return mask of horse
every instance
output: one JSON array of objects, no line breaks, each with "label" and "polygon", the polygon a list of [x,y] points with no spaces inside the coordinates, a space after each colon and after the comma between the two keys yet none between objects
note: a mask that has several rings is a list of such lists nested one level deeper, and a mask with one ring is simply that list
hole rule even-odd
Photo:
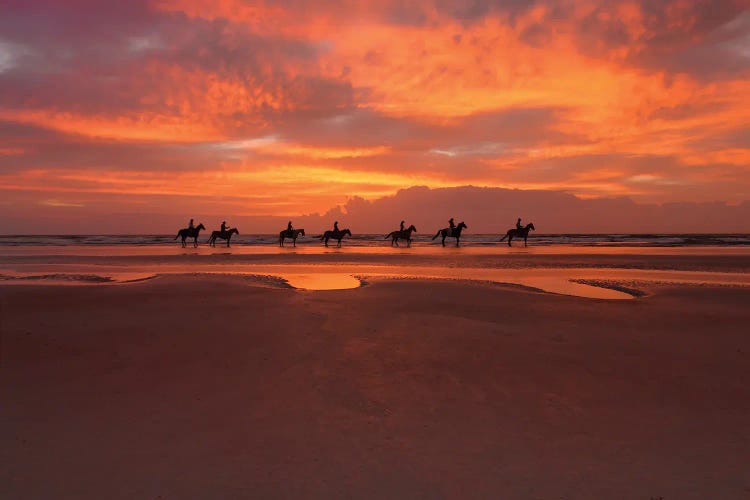
[{"label": "horse", "polygon": [[433,236],[432,240],[435,240],[438,236],[442,236],[442,246],[445,246],[445,239],[448,237],[455,237],[457,241],[456,242],[456,246],[459,246],[461,234],[462,230],[467,228],[467,226],[464,222],[460,222],[454,229],[446,228],[438,230],[435,236]]},{"label": "horse", "polygon": [[320,237],[321,241],[325,240],[325,246],[328,247],[328,243],[329,239],[333,239],[337,240],[337,247],[341,247],[341,240],[347,235],[352,236],[352,235],[349,229],[344,229],[339,231],[331,230],[327,231]]},{"label": "horse", "polygon": [[407,247],[411,247],[411,236],[412,232],[418,232],[414,225],[411,225],[408,229],[404,230],[400,230],[394,231],[385,236],[384,240],[385,239],[392,238],[392,246],[398,246],[398,239],[403,239],[407,241]]},{"label": "horse", "polygon": [[215,247],[215,243],[217,238],[225,239],[227,242],[226,246],[230,248],[230,241],[233,234],[239,235],[239,232],[237,228],[232,228],[223,233],[217,230],[213,231],[208,241],[208,244]]},{"label": "horse", "polygon": [[301,227],[300,229],[284,230],[279,233],[279,246],[283,247],[285,238],[293,239],[293,246],[296,247],[296,239],[300,236],[305,236],[305,231]]},{"label": "horse", "polygon": [[174,237],[175,241],[178,237],[182,237],[181,243],[183,248],[187,247],[186,246],[186,239],[190,237],[194,238],[194,247],[198,247],[198,238],[200,231],[205,229],[205,226],[201,223],[196,227],[192,228],[186,228],[179,230],[175,238]]},{"label": "horse", "polygon": [[498,241],[502,241],[508,238],[508,246],[511,246],[512,239],[515,237],[524,237],[524,245],[527,246],[527,241],[528,235],[530,230],[535,230],[533,223],[528,223],[525,227],[520,229],[514,228],[508,230],[505,236]]}]

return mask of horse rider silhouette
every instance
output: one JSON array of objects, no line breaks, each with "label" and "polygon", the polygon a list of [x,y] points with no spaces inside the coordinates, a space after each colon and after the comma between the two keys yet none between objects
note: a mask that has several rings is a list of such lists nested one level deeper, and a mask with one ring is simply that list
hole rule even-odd
[{"label": "horse rider silhouette", "polygon": [[438,230],[431,240],[435,240],[438,236],[442,236],[441,244],[445,247],[445,239],[448,237],[452,237],[456,238],[456,246],[460,246],[460,239],[462,230],[467,228],[467,226],[464,222],[460,222],[456,227],[453,223],[453,219],[450,219],[449,223],[454,227],[450,227]]},{"label": "horse rider silhouette", "polygon": [[335,221],[334,224],[333,230],[336,232],[339,232],[338,223],[339,222]]},{"label": "horse rider silhouette", "polygon": [[293,226],[291,221],[288,221],[287,231],[291,234],[293,230]]},{"label": "horse rider silhouette", "polygon": [[188,229],[192,230],[195,229],[194,223],[194,219],[191,218],[189,222]]},{"label": "horse rider silhouette", "polygon": [[516,229],[520,231],[523,229],[523,226],[521,222],[521,218],[519,217],[516,223]]},{"label": "horse rider silhouette", "polygon": [[222,221],[220,228],[220,232],[222,236],[226,235],[229,228],[226,224],[226,221]]},{"label": "horse rider silhouette", "polygon": [[405,227],[405,222],[403,219],[400,223],[400,231],[404,231]]},{"label": "horse rider silhouette", "polygon": [[533,223],[529,223],[519,229],[518,227],[514,228],[508,230],[505,235],[498,241],[504,241],[507,237],[508,241],[508,246],[512,246],[512,242],[513,238],[519,238],[523,237],[524,241],[524,246],[527,246],[527,243],[529,232],[533,230],[535,231],[535,227]]}]

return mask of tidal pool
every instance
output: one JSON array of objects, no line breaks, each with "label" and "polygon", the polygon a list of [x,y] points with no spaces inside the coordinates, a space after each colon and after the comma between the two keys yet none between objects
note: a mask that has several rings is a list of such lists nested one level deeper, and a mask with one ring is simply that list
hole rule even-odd
[{"label": "tidal pool", "polygon": [[305,274],[283,274],[278,276],[284,279],[291,286],[298,289],[313,290],[336,290],[357,288],[361,286],[361,281],[350,274],[336,273],[307,273]]}]

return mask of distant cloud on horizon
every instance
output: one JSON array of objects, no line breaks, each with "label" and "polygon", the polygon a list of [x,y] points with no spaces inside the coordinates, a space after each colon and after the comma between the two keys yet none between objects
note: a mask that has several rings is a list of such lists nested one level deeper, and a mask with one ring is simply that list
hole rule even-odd
[{"label": "distant cloud on horizon", "polygon": [[151,213],[145,210],[119,213],[98,217],[81,217],[82,211],[98,209],[80,204],[62,204],[57,200],[49,200],[33,219],[23,219],[23,207],[6,207],[7,214],[0,229],[0,234],[167,234],[186,225],[189,218],[205,223],[208,228],[217,227],[223,219],[240,228],[244,234],[273,234],[286,227],[287,220],[292,219],[296,227],[303,227],[309,232],[321,232],[331,226],[335,220],[359,233],[385,233],[397,228],[400,220],[416,225],[421,235],[445,226],[449,218],[468,223],[468,233],[501,233],[515,224],[516,218],[521,217],[525,223],[533,222],[540,233],[750,233],[750,201],[733,205],[722,202],[677,202],[662,204],[637,203],[627,197],[590,199],[583,199],[561,191],[538,190],[534,191],[468,186],[432,189],[423,185],[400,190],[395,194],[373,200],[356,197],[320,213],[300,215],[228,215],[216,212],[190,212],[185,216],[177,206],[172,213]]}]

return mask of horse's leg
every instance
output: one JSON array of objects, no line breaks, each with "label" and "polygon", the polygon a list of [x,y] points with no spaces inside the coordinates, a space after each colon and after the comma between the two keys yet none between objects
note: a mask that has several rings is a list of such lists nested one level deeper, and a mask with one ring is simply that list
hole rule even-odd
[{"label": "horse's leg", "polygon": [[446,235],[444,235],[442,236],[442,240],[441,242],[443,247],[445,247],[445,243]]},{"label": "horse's leg", "polygon": [[527,236],[529,235],[525,235],[524,240],[524,246],[527,247]]},{"label": "horse's leg", "polygon": [[457,237],[456,240],[457,240],[456,242],[456,246],[458,247],[460,243],[460,237]]},{"label": "horse's leg", "polygon": [[513,237],[512,233],[510,236],[509,234],[508,241],[508,245],[509,247],[513,246],[511,244]]}]

